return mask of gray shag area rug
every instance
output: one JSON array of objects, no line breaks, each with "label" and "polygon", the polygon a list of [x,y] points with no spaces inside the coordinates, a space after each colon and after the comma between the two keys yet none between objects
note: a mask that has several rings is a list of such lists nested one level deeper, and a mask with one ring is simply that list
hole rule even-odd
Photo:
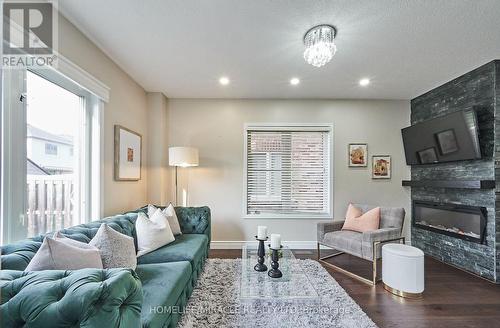
[{"label": "gray shag area rug", "polygon": [[297,260],[307,275],[311,284],[319,295],[318,299],[311,301],[300,301],[288,299],[279,299],[271,300],[267,299],[248,301],[240,300],[241,259],[208,259],[201,275],[177,327],[184,328],[215,327],[306,327],[373,328],[377,327],[373,322],[335,280],[317,261],[309,260]]}]

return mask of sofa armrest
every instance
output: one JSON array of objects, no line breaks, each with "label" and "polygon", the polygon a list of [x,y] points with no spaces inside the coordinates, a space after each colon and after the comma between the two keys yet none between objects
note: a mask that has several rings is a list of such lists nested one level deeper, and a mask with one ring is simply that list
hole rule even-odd
[{"label": "sofa armrest", "polygon": [[141,283],[135,272],[129,269],[84,269],[72,271],[52,270],[29,272],[10,270],[0,270],[0,327],[45,327],[49,326],[58,327],[68,326],[91,327],[98,327],[104,324],[108,327],[141,327],[140,317],[143,297]]},{"label": "sofa armrest", "polygon": [[341,220],[343,221],[339,221],[321,222],[317,223],[317,242],[322,242],[324,235],[329,232],[337,231],[341,230],[342,227],[345,221],[346,220]]},{"label": "sofa armrest", "polygon": [[401,233],[399,228],[381,228],[383,229],[378,229],[373,231],[367,232],[362,233],[362,238],[363,242],[373,243],[374,242],[381,242],[399,238],[401,237]]}]

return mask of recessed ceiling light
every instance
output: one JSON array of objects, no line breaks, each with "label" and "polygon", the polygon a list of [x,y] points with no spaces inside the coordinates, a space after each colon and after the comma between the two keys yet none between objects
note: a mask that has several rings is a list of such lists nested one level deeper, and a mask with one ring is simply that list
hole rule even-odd
[{"label": "recessed ceiling light", "polygon": [[370,83],[370,79],[366,78],[364,78],[360,80],[359,83],[360,86],[368,86]]},{"label": "recessed ceiling light", "polygon": [[298,85],[300,83],[300,79],[298,78],[293,78],[290,80],[290,84],[293,85]]},{"label": "recessed ceiling light", "polygon": [[219,80],[219,83],[222,85],[228,85],[230,82],[229,78],[225,77],[221,77]]}]

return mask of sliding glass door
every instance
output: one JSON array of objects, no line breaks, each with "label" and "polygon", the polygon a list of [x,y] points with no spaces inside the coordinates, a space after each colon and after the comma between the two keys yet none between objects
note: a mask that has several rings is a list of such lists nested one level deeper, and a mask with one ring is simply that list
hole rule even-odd
[{"label": "sliding glass door", "polygon": [[85,214],[83,210],[85,199],[82,187],[86,180],[85,159],[86,140],[85,131],[86,122],[84,97],[74,93],[42,77],[31,72],[27,72],[27,99],[26,132],[27,168],[26,172],[27,190],[26,228],[28,236],[35,235],[64,228],[84,222]]},{"label": "sliding glass door", "polygon": [[52,70],[29,71],[23,70],[12,70],[6,74],[4,81],[4,105],[2,137],[3,142],[2,159],[2,192],[2,238],[4,242],[57,230],[89,221],[98,211],[100,197],[94,193],[99,193],[100,189],[98,178],[93,170],[100,166],[92,162],[100,160],[99,134],[94,131],[100,127],[99,100],[70,80]]}]

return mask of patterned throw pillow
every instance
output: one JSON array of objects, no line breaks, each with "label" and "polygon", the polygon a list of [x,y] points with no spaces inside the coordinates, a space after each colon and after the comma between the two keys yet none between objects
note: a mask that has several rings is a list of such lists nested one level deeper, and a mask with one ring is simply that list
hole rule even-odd
[{"label": "patterned throw pillow", "polygon": [[103,268],[100,254],[98,249],[94,247],[89,248],[87,244],[72,240],[68,238],[62,238],[71,240],[71,242],[57,240],[51,237],[47,236],[44,239],[40,248],[30,262],[25,270],[26,271],[57,270],[75,270],[87,268],[96,268],[101,269]]},{"label": "patterned throw pillow", "polygon": [[135,269],[137,264],[137,260],[134,242],[134,239],[115,230],[106,224],[102,223],[100,227],[93,239],[88,244],[94,246],[99,249],[100,254],[104,268],[128,268]]},{"label": "patterned throw pillow", "polygon": [[[179,222],[173,205],[170,203],[166,208],[161,211],[166,215],[166,216],[171,229],[173,234],[176,235],[180,235],[182,234]],[[152,204],[148,205],[148,217],[152,217],[158,208]]]}]

